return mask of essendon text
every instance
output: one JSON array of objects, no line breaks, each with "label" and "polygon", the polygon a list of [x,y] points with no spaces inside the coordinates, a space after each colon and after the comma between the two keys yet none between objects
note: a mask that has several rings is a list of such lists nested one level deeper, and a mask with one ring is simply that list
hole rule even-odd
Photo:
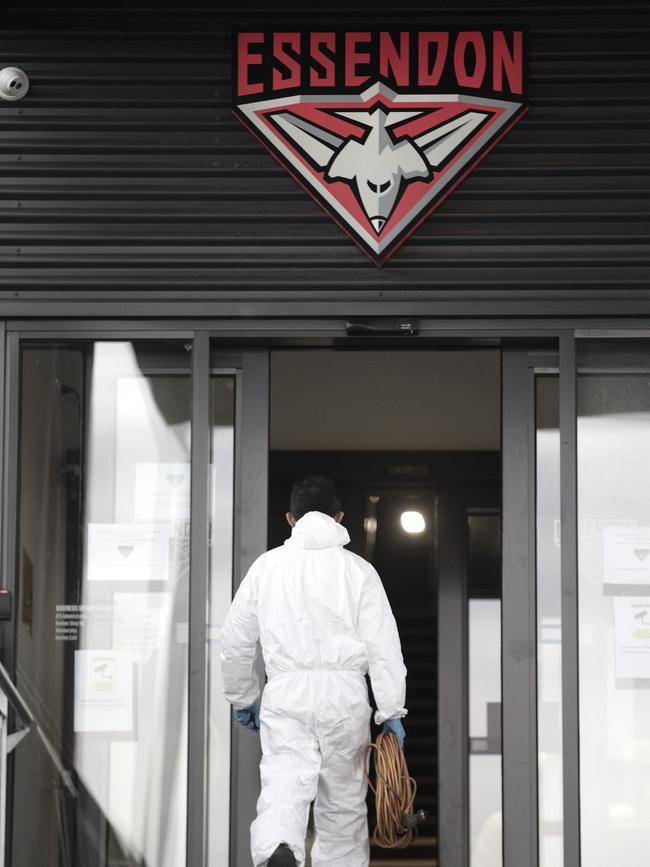
[{"label": "essendon text", "polygon": [[372,81],[381,80],[392,87],[411,91],[443,89],[490,92],[494,94],[521,95],[524,87],[523,31],[483,30],[437,31],[418,32],[370,31],[337,32],[333,31],[284,32],[255,31],[234,33],[236,64],[235,96],[239,98],[267,96],[274,93],[308,89],[319,92],[360,88]]}]

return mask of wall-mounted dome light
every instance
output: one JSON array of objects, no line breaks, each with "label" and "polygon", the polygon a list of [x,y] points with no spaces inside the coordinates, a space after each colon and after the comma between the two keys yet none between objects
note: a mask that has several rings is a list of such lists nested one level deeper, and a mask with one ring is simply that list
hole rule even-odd
[{"label": "wall-mounted dome light", "polygon": [[401,514],[400,519],[401,525],[405,532],[412,534],[422,533],[426,527],[425,521],[423,515],[417,511],[406,511]]},{"label": "wall-mounted dome light", "polygon": [[5,67],[0,72],[0,98],[10,101],[15,101],[23,98],[29,90],[29,79],[26,73],[21,69],[14,67]]}]

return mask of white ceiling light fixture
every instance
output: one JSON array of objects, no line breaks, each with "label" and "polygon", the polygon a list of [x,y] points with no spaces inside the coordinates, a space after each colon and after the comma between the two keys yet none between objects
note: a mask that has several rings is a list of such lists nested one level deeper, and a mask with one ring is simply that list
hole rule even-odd
[{"label": "white ceiling light fixture", "polygon": [[401,525],[404,531],[410,534],[418,534],[423,532],[426,528],[426,524],[422,513],[418,511],[405,511],[401,514],[400,519]]}]

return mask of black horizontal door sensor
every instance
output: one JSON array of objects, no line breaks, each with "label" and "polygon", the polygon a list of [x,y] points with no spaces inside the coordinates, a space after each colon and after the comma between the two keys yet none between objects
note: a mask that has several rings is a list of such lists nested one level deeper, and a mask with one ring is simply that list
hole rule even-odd
[{"label": "black horizontal door sensor", "polygon": [[374,335],[380,334],[389,335],[417,335],[419,331],[419,323],[417,319],[409,318],[381,318],[352,320],[346,321],[346,332],[350,335],[363,335],[361,334]]}]

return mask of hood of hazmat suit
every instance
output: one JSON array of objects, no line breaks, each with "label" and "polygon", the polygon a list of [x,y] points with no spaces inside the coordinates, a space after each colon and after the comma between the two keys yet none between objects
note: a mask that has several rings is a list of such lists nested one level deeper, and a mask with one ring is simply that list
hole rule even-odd
[{"label": "hood of hazmat suit", "polygon": [[262,694],[260,719],[263,756],[260,768],[262,788],[251,832],[253,864],[262,867],[280,842],[289,843],[300,867],[304,862],[304,839],[310,804],[313,800],[317,839],[312,852],[312,867],[368,867],[368,834],[366,809],[365,748],[370,739],[370,708],[365,674],[369,674],[377,707],[374,719],[379,725],[389,718],[405,716],[406,672],[396,623],[380,578],[371,563],[343,547],[350,542],[347,530],[328,515],[312,510],[298,520],[284,544],[259,556],[244,577],[225,619],[220,649],[224,696],[235,708],[248,708],[259,699],[260,687],[255,665],[260,647],[268,679]]}]

